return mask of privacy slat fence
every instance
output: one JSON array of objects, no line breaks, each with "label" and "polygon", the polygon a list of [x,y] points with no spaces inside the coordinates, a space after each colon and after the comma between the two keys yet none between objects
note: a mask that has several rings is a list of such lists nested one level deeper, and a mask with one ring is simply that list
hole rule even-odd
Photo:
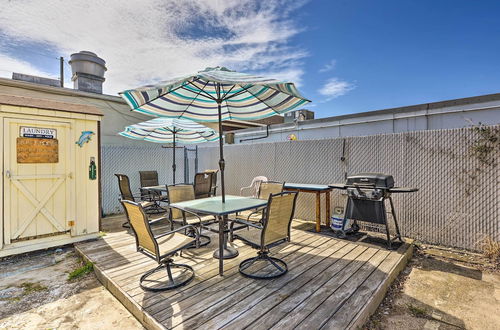
[{"label": "privacy slat fence", "polygon": [[[490,126],[481,133],[475,128],[429,131],[419,131],[407,133],[330,139],[225,146],[226,174],[226,189],[229,194],[239,194],[240,187],[249,185],[253,177],[263,175],[273,180],[291,182],[323,184],[344,182],[346,175],[364,172],[382,172],[394,175],[397,186],[409,186],[421,188],[419,192],[410,194],[394,194],[393,197],[402,232],[405,236],[432,243],[478,250],[478,243],[487,235],[500,240],[500,214],[499,153],[500,126]],[[314,221],[315,213],[314,195],[302,194],[299,198],[296,217]],[[199,169],[217,168],[218,152],[217,147],[201,147],[199,151]],[[332,195],[332,206],[345,206],[345,197],[335,190]]]},{"label": "privacy slat fence", "polygon": [[[164,184],[172,184],[172,149],[166,149],[161,147],[161,145],[151,144],[151,146],[147,145],[129,146],[104,146],[101,148],[102,170],[102,206],[104,214],[122,213],[123,210],[119,202],[119,192],[117,179],[113,174],[118,173],[128,175],[130,180],[131,188],[134,194],[139,193],[140,184],[139,171],[157,170],[159,177],[159,183]],[[184,182],[184,151],[181,147],[176,150],[176,183]]]},{"label": "privacy slat fence", "polygon": [[[364,172],[384,172],[393,175],[398,186],[409,186],[421,188],[418,193],[393,195],[400,226],[405,236],[432,243],[478,250],[478,242],[486,235],[500,240],[500,212],[499,153],[500,126],[490,126],[483,135],[473,128],[429,131],[418,131],[406,133],[329,139],[251,144],[225,145],[226,173],[226,189],[229,194],[239,194],[240,187],[249,185],[253,177],[263,175],[270,179],[289,182],[325,184],[344,182],[346,175]],[[116,179],[113,174],[121,172],[130,176],[132,189],[137,192],[139,187],[139,170],[158,170],[160,183],[171,183],[171,150],[153,146],[103,146],[102,151],[102,189],[104,214],[122,212],[118,199],[118,189]],[[199,170],[218,168],[218,148],[199,146]],[[299,198],[296,217],[308,220],[315,220],[314,194],[302,194]],[[183,149],[176,151],[178,182],[183,182]],[[344,206],[346,198],[337,191],[333,191],[331,206]],[[497,139],[496,143],[486,141],[488,137]],[[190,165],[191,178],[194,166]]]}]

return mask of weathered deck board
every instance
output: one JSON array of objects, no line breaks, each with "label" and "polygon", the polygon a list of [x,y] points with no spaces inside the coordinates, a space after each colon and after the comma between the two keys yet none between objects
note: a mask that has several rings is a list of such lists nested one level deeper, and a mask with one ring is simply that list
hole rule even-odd
[{"label": "weathered deck board", "polygon": [[[204,248],[184,250],[182,257],[175,257],[176,262],[189,264],[195,269],[196,277],[192,282],[178,289],[159,293],[143,291],[139,286],[139,278],[146,271],[157,266],[154,261],[135,251],[135,238],[124,230],[108,234],[99,240],[76,244],[77,251],[85,258],[93,262],[97,278],[148,328],[167,328],[212,329],[216,328],[239,329],[245,328],[258,329],[290,329],[296,326],[314,328],[354,328],[362,324],[380,302],[389,284],[404,266],[411,255],[411,245],[405,244],[395,251],[350,242],[292,228],[292,242],[271,249],[273,255],[287,261],[289,271],[286,275],[272,280],[255,280],[244,277],[238,272],[238,265],[244,259],[255,255],[256,251],[238,241],[234,242],[240,254],[237,258],[224,261],[224,277],[218,276],[218,261],[211,256],[218,239],[212,235],[212,243]],[[159,225],[154,230],[160,232],[167,227]]]}]

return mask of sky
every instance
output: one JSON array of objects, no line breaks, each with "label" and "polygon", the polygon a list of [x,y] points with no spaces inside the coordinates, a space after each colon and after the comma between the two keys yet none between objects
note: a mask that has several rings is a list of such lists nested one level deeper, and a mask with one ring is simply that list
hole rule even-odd
[{"label": "sky", "polygon": [[[239,71],[294,82],[305,97],[314,101],[306,107],[314,111],[317,118],[500,92],[500,1],[430,0],[252,0],[134,0],[85,0],[0,0],[0,77],[11,77],[13,71],[56,78],[59,74],[59,56],[69,59],[70,54],[83,50],[91,51],[106,60],[107,69],[103,92],[109,94],[191,73],[218,65]],[[64,86],[72,88],[71,71],[66,61]]]}]

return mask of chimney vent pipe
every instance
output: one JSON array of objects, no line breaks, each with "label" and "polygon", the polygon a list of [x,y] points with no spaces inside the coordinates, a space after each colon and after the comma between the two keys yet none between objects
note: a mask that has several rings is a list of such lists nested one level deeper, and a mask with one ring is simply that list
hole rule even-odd
[{"label": "chimney vent pipe", "polygon": [[105,65],[105,61],[94,53],[87,51],[80,51],[80,52],[72,54],[69,63],[71,65],[72,73],[72,80],[74,83],[74,88],[78,90],[102,94],[102,85],[105,80],[104,74],[107,69]]}]

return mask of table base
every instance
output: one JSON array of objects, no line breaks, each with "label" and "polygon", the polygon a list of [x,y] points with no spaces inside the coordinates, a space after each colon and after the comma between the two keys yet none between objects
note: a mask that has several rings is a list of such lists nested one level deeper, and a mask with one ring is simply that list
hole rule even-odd
[{"label": "table base", "polygon": [[[228,246],[223,249],[223,259],[231,259],[237,257],[239,254],[238,250],[230,246]],[[214,251],[213,256],[214,258],[219,259],[220,259],[220,250],[218,249]]]}]

